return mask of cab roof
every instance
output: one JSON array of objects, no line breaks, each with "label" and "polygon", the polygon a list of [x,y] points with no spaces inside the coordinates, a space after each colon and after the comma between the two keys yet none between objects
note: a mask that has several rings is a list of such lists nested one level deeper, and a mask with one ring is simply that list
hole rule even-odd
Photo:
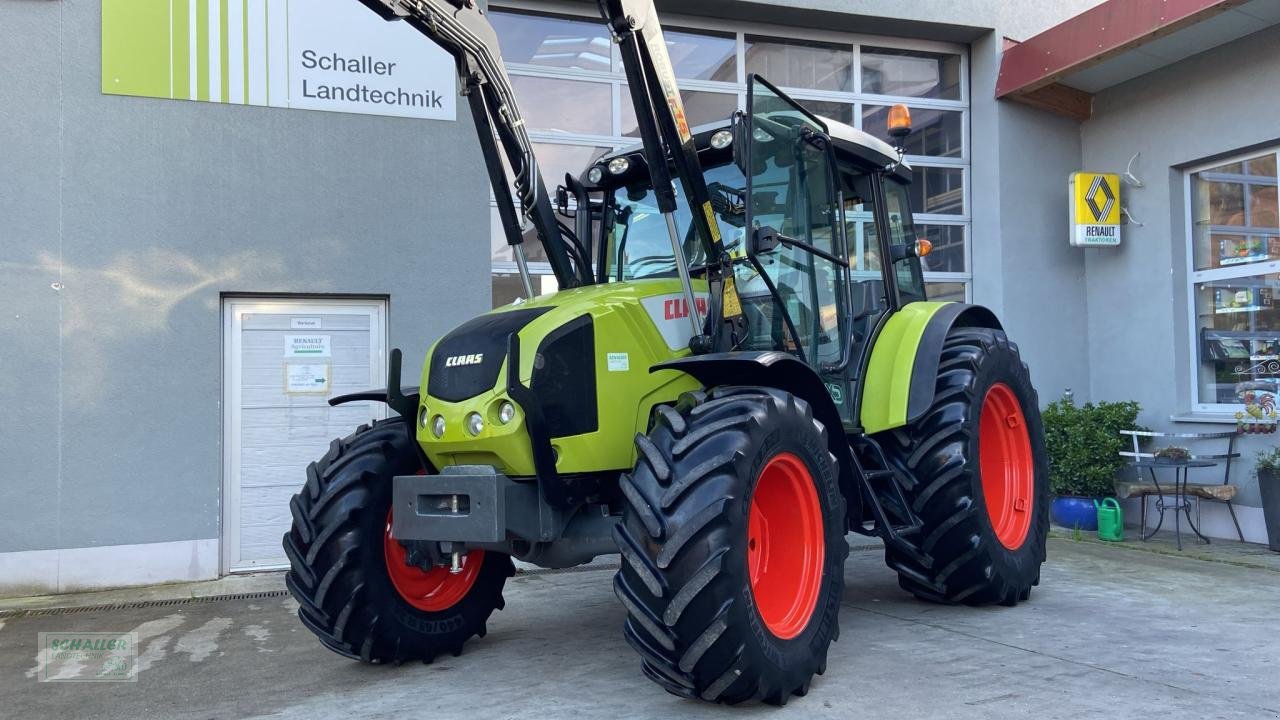
[{"label": "cab roof", "polygon": [[[850,125],[824,116],[815,116],[825,124],[837,152],[852,156],[874,167],[885,167],[897,163],[897,152],[888,143]],[[716,151],[710,147],[710,137],[719,131],[731,129],[728,122],[716,122],[701,125],[691,129],[699,155],[711,154],[715,160],[721,154],[726,159],[731,156],[731,149]],[[591,166],[607,164],[613,158],[641,154],[643,144],[637,143],[604,155],[595,161]],[[904,159],[894,174],[909,183],[911,176],[911,166]],[[586,178],[589,167],[582,172],[580,180],[589,187],[594,186]]]}]

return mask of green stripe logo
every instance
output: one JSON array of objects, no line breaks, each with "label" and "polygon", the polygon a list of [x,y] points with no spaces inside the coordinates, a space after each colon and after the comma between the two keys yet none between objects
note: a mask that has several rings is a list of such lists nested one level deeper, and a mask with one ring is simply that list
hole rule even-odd
[{"label": "green stripe logo", "polygon": [[456,119],[455,65],[449,55],[405,23],[387,23],[354,0],[102,0],[102,93],[107,94],[449,120]]}]

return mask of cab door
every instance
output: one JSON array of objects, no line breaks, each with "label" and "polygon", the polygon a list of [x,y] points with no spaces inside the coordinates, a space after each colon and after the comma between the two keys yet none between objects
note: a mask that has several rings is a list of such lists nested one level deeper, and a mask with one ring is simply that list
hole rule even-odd
[{"label": "cab door", "polygon": [[747,262],[735,264],[735,278],[751,330],[741,349],[780,350],[794,354],[819,371],[846,422],[852,417],[852,397],[844,377],[849,357],[849,301],[848,252],[841,199],[829,138],[824,123],[754,74],[750,79],[746,133],[742,133],[747,148],[741,160],[747,181]]}]

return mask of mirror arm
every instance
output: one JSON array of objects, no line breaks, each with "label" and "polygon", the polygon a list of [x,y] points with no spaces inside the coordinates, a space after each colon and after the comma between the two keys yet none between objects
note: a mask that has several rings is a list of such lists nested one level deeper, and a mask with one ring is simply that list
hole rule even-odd
[{"label": "mirror arm", "polygon": [[849,267],[848,261],[801,240],[784,235],[770,226],[754,228],[752,235],[752,254],[771,251],[780,244],[801,249],[845,268]]}]

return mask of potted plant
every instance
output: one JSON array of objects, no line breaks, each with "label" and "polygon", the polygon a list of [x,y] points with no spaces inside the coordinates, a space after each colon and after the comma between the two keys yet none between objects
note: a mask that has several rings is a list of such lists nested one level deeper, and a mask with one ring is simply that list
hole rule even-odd
[{"label": "potted plant", "polygon": [[1255,471],[1258,478],[1265,522],[1267,530],[1269,547],[1273,552],[1280,552],[1280,446],[1258,453]]},{"label": "potted plant", "polygon": [[1088,403],[1078,406],[1068,397],[1050,404],[1042,413],[1047,451],[1050,462],[1050,490],[1055,497],[1051,506],[1052,517],[1059,525],[1084,530],[1097,530],[1097,521],[1094,500],[1114,494],[1114,482],[1118,472],[1129,462],[1118,453],[1129,447],[1130,440],[1119,433],[1123,430],[1139,429],[1136,422],[1141,407],[1135,402],[1110,402]]}]

